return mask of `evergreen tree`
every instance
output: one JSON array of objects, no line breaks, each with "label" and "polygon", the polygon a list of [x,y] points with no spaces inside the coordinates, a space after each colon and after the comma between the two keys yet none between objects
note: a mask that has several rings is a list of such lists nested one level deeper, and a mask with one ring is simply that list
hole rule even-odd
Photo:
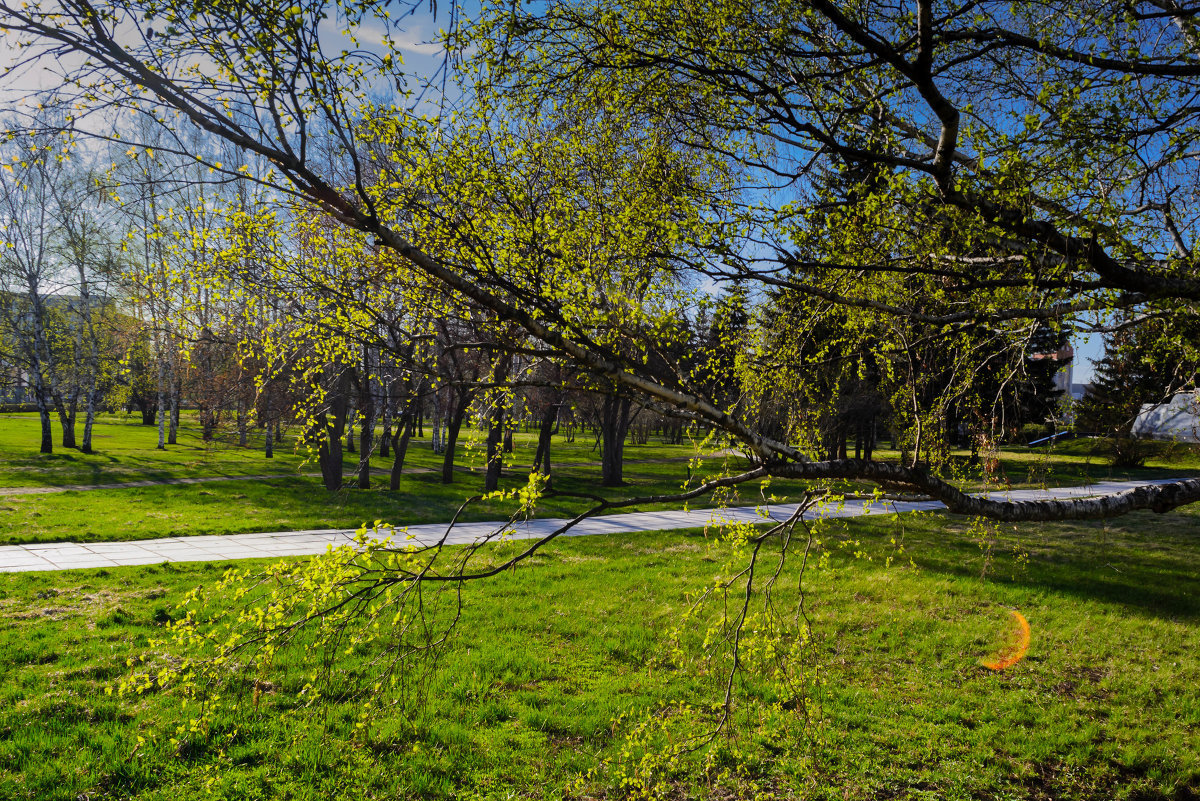
[{"label": "evergreen tree", "polygon": [[1178,390],[1196,386],[1200,373],[1200,323],[1192,318],[1179,318],[1169,321],[1155,319],[1133,328],[1123,328],[1106,337],[1106,356],[1096,367],[1094,381],[1077,406],[1076,429],[1104,434],[1110,437],[1112,461],[1116,466],[1139,466],[1148,454],[1145,447],[1131,436],[1132,424],[1143,404],[1163,402]]},{"label": "evergreen tree", "polygon": [[1065,356],[1064,349],[1068,343],[1069,335],[1067,330],[1056,328],[1042,322],[1032,336],[1026,349],[1024,380],[1016,384],[1014,403],[1018,425],[1041,424],[1054,416],[1064,391],[1055,385],[1055,375],[1070,363],[1071,358]]}]

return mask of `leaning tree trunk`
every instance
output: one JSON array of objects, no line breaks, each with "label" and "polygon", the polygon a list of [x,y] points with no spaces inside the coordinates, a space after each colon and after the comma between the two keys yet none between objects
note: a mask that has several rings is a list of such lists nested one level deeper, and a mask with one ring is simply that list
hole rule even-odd
[{"label": "leaning tree trunk", "polygon": [[454,457],[458,436],[471,400],[470,393],[462,392],[460,396],[456,398],[457,402],[448,421],[443,458],[442,483],[447,484],[453,483],[454,477]]},{"label": "leaning tree trunk", "polygon": [[501,353],[497,358],[493,371],[488,435],[487,440],[487,459],[485,481],[485,492],[493,492],[498,489],[503,465],[502,447],[504,443],[506,410],[504,392],[499,386],[507,379],[512,357],[510,353]]},{"label": "leaning tree trunk", "polygon": [[552,437],[558,430],[558,417],[563,404],[560,400],[558,403],[548,405],[540,423],[538,441],[531,472],[539,472],[546,480],[548,486],[551,480],[551,451]]},{"label": "leaning tree trunk", "polygon": [[601,479],[602,486],[614,487],[623,485],[623,456],[624,442],[630,421],[629,412],[631,403],[629,399],[613,395],[607,395],[602,406],[601,431],[603,442],[603,451],[601,457],[602,474]]},{"label": "leaning tree trunk", "polygon": [[83,435],[80,449],[82,453],[89,454],[93,453],[92,442],[92,438],[95,415],[95,402],[98,391],[94,377],[90,382],[86,395],[85,406],[85,415]]},{"label": "leaning tree trunk", "polygon": [[399,490],[404,461],[411,437],[410,429],[406,419],[410,412],[406,411],[400,418],[393,437],[393,449],[394,455],[389,478],[389,489],[393,491]]}]

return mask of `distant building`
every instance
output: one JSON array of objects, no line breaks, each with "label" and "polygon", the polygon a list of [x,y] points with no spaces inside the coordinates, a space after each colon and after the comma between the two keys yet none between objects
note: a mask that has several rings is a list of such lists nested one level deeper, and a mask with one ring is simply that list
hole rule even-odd
[{"label": "distant building", "polygon": [[1033,353],[1028,356],[1031,361],[1039,362],[1045,360],[1050,360],[1061,365],[1053,377],[1055,389],[1059,391],[1074,397],[1072,390],[1073,364],[1074,350],[1069,342],[1065,342],[1057,351],[1045,353]]},{"label": "distant building", "polygon": [[1192,443],[1200,443],[1200,391],[1191,390],[1178,392],[1165,403],[1157,404],[1144,404],[1135,419],[1131,432],[1136,437]]}]

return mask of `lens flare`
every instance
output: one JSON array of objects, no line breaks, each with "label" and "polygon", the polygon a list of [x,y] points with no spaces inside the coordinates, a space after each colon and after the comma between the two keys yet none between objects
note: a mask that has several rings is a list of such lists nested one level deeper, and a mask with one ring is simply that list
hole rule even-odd
[{"label": "lens flare", "polygon": [[983,666],[995,671],[1003,670],[1019,662],[1025,655],[1029,647],[1031,636],[1031,630],[1029,624],[1022,614],[1014,610],[1010,612],[1017,626],[1011,631],[1008,644],[991,660],[980,660]]}]

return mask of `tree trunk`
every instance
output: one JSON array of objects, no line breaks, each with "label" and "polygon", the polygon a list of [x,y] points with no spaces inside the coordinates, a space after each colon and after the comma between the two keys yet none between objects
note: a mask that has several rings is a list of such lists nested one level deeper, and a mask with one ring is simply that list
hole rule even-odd
[{"label": "tree trunk", "polygon": [[95,401],[97,393],[97,388],[94,376],[90,382],[86,395],[84,428],[82,441],[80,451],[85,454],[89,454],[93,453],[92,442],[92,437],[95,414]]},{"label": "tree trunk", "polygon": [[90,286],[87,276],[85,262],[81,258],[77,265],[79,279],[80,301],[79,306],[83,321],[83,329],[80,334],[86,333],[88,344],[88,354],[87,358],[88,368],[87,389],[85,393],[85,417],[81,453],[92,454],[92,436],[95,414],[95,407],[100,371],[99,349],[92,312]]},{"label": "tree trunk", "polygon": [[392,444],[391,389],[390,385],[383,385],[382,401],[383,405],[382,412],[382,432],[380,442],[380,456],[386,459],[389,455],[389,450]]},{"label": "tree trunk", "polygon": [[[166,395],[166,365],[160,353],[158,375],[157,419],[158,423],[158,438],[157,449],[162,450],[166,449],[165,439],[166,435],[167,413],[168,403]],[[172,421],[172,431],[175,425]]]},{"label": "tree trunk", "polygon": [[432,405],[433,403],[431,423],[431,449],[434,454],[439,454],[442,450],[442,444],[441,431],[443,423],[442,419],[441,388],[436,388],[433,394]]},{"label": "tree trunk", "polygon": [[557,433],[559,413],[563,404],[560,400],[557,404],[549,405],[543,415],[539,428],[539,437],[531,472],[540,472],[549,485],[551,478],[551,447],[553,434]]},{"label": "tree trunk", "polygon": [[272,426],[273,421],[271,415],[271,397],[268,389],[265,389],[262,398],[262,414],[265,419],[264,428],[264,457],[270,459],[274,457],[273,447]]},{"label": "tree trunk", "polygon": [[40,375],[35,374],[35,385],[36,401],[40,420],[41,432],[40,453],[49,454],[53,453],[53,440],[49,405],[46,398]]},{"label": "tree trunk", "polygon": [[246,404],[244,399],[238,398],[236,410],[238,434],[238,444],[242,447],[246,447],[248,443],[248,437]]},{"label": "tree trunk", "polygon": [[630,399],[608,394],[605,398],[602,409],[601,430],[603,441],[603,450],[601,458],[602,475],[601,484],[606,487],[623,486],[623,454],[624,442],[629,423]]},{"label": "tree trunk", "polygon": [[317,420],[323,434],[318,453],[318,459],[326,489],[332,491],[340,489],[343,484],[343,461],[342,436],[345,429],[348,415],[350,375],[348,369],[341,369],[332,386],[328,397],[329,411],[318,415]]},{"label": "tree trunk", "polygon": [[512,357],[510,353],[500,353],[497,358],[493,369],[491,397],[487,443],[487,457],[485,481],[485,492],[492,492],[498,490],[503,464],[502,446],[505,435],[505,421],[506,413],[504,392],[497,386],[507,379]]},{"label": "tree trunk", "polygon": [[504,413],[503,406],[498,403],[496,407],[491,410],[489,417],[489,426],[487,440],[487,457],[484,492],[492,492],[498,489],[503,463],[503,458],[501,450],[504,421]]},{"label": "tree trunk", "polygon": [[[445,442],[445,450],[443,460],[442,483],[447,484],[453,483],[454,477],[454,458],[457,439],[471,399],[470,394],[463,391],[458,399],[449,420]],[[409,430],[409,426],[405,425],[405,430]]]},{"label": "tree trunk", "polygon": [[364,374],[362,378],[363,389],[359,398],[360,418],[359,448],[358,485],[359,489],[367,489],[370,485],[370,461],[373,445],[373,432],[375,420],[374,399],[370,389],[370,380],[368,375]]},{"label": "tree trunk", "polygon": [[393,491],[399,490],[402,472],[407,449],[410,441],[410,437],[407,426],[402,423],[398,425],[393,438],[393,445],[394,455],[389,478],[389,489]]},{"label": "tree trunk", "polygon": [[54,405],[59,418],[62,431],[62,447],[67,448],[76,448],[75,428],[78,394],[77,389],[72,392],[70,400],[65,402],[61,394],[56,391],[53,395]]},{"label": "tree trunk", "polygon": [[[201,425],[202,440],[207,443],[213,441],[217,425],[217,411],[202,404],[198,410],[198,414]],[[174,420],[175,415],[173,410],[172,417]]]},{"label": "tree trunk", "polygon": [[170,423],[167,443],[173,445],[177,444],[177,440],[180,418],[180,414],[182,387],[182,377],[176,376],[172,386],[170,401]]}]

